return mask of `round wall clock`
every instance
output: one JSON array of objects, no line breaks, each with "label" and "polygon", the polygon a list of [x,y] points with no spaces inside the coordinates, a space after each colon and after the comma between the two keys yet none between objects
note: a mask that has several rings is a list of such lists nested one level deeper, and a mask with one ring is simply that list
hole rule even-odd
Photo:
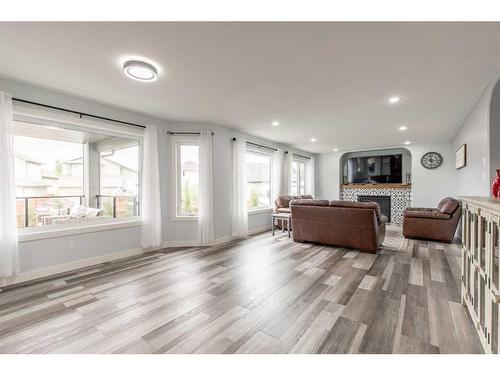
[{"label": "round wall clock", "polygon": [[436,152],[428,152],[422,156],[421,161],[422,166],[427,169],[433,169],[437,168],[442,164],[443,160],[443,159],[442,155]]}]

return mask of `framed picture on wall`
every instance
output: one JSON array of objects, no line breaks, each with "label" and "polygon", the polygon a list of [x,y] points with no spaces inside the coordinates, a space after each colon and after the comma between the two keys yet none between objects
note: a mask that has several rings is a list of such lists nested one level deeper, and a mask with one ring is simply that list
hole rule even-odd
[{"label": "framed picture on wall", "polygon": [[458,169],[462,168],[466,166],[466,144],[463,144],[456,152],[456,169]]}]

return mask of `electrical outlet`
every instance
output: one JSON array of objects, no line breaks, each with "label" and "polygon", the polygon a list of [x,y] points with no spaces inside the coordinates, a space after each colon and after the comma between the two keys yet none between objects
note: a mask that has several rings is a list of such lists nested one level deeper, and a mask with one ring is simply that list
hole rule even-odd
[{"label": "electrical outlet", "polygon": [[73,250],[76,249],[76,241],[74,240],[69,240],[68,247],[69,250]]}]

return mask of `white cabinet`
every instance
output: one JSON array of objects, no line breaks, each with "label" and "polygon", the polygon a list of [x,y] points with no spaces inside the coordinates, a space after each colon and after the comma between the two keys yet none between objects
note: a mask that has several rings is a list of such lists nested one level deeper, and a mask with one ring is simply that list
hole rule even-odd
[{"label": "white cabinet", "polygon": [[499,331],[500,274],[499,261],[500,237],[500,199],[481,197],[462,197],[462,286],[461,290],[462,302],[467,307],[478,333],[483,346],[487,353],[499,353],[498,335]]}]

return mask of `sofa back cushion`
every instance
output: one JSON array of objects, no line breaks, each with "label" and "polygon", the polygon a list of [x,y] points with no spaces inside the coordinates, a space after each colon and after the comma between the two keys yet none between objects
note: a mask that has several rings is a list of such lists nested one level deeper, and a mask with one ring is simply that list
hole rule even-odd
[{"label": "sofa back cushion", "polygon": [[437,208],[439,212],[451,215],[455,212],[460,205],[458,201],[456,199],[449,197],[442,199],[438,204]]},{"label": "sofa back cushion", "polygon": [[381,214],[380,207],[378,203],[374,202],[361,202],[341,201],[337,201],[339,200],[330,202],[330,205],[336,207],[351,208],[355,208],[370,209],[374,210],[378,221],[379,219],[380,221]]},{"label": "sofa back cushion", "polygon": [[329,206],[329,201],[327,200],[311,199],[307,198],[303,199],[294,199],[290,201],[290,206],[296,205],[307,206]]}]

